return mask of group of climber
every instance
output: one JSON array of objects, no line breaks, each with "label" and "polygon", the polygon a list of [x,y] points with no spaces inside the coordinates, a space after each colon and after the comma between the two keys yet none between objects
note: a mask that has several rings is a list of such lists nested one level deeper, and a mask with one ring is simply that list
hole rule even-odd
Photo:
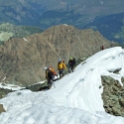
[{"label": "group of climber", "polygon": [[49,86],[51,86],[54,80],[56,80],[55,76],[56,78],[57,76],[57,80],[59,77],[59,79],[63,77],[64,75],[68,73],[73,72],[76,65],[76,61],[74,57],[70,57],[70,58],[67,64],[66,64],[64,60],[59,59],[57,66],[58,72],[58,74],[56,73],[52,66],[48,67],[44,67],[46,77],[48,85]]}]

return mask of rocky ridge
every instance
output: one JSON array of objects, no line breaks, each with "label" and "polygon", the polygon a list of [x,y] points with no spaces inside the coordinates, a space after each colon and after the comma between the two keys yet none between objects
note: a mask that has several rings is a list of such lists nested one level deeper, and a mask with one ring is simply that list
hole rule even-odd
[{"label": "rocky ridge", "polygon": [[[102,76],[102,80],[103,90],[102,97],[104,105],[105,111],[110,114],[118,116],[123,116],[124,118],[124,87],[120,85],[120,83],[116,80],[108,76]],[[123,86],[124,84],[124,78],[123,76],[122,80]]]},{"label": "rocky ridge", "polygon": [[91,30],[92,29],[82,30],[78,29],[72,26],[64,25],[57,25],[59,26],[54,26],[48,29],[41,33],[32,35],[26,37],[20,38],[12,38],[5,42],[4,43],[4,44],[0,46],[0,81],[2,82],[11,83],[23,86],[27,86],[34,83],[39,82],[44,79],[44,66],[53,66],[57,71],[57,63],[59,58],[60,58],[64,59],[66,63],[71,55],[72,56],[76,57],[76,59],[84,57],[90,56],[99,51],[102,44],[104,44],[105,48],[107,48],[119,44],[111,42],[104,38],[99,32]]}]

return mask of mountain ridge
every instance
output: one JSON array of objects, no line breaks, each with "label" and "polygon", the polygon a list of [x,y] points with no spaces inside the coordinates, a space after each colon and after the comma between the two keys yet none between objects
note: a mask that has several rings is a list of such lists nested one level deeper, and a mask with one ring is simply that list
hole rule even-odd
[{"label": "mountain ridge", "polygon": [[90,29],[84,30],[79,29],[72,26],[62,25],[57,25],[59,26],[54,26],[50,28],[39,34],[38,33],[33,35],[22,38],[12,38],[5,42],[0,47],[0,59],[1,57],[0,66],[0,75],[1,75],[0,79],[1,81],[6,77],[5,81],[7,82],[14,83],[20,83],[23,85],[27,85],[38,82],[44,79],[44,66],[53,66],[57,71],[57,63],[59,58],[61,58],[65,60],[65,62],[68,62],[70,56],[74,56],[77,60],[78,59],[82,57],[86,57],[91,55],[95,53],[100,50],[100,46],[104,44],[105,48],[111,47],[111,45],[118,45],[117,43],[113,43],[102,37],[102,35],[98,32],[96,32]]},{"label": "mountain ridge", "polygon": [[[102,1],[94,0],[92,2],[88,0],[68,0],[70,1],[61,0],[59,1],[55,0],[49,1],[51,0],[41,0],[43,1],[37,0],[31,0],[33,1],[26,0],[22,0],[10,2],[7,0],[1,0],[0,3],[0,24],[5,23],[9,23],[17,25],[31,26],[35,26],[40,27],[45,30],[46,29],[52,26],[63,24],[73,25],[74,26],[78,28],[81,28],[91,24],[92,22],[96,21],[96,18],[106,17],[110,17],[108,16],[114,14],[119,14],[124,12],[124,8],[123,7],[124,1],[120,0],[111,2],[110,0],[106,1]],[[108,35],[105,34],[104,31],[101,31],[101,25],[98,29],[103,36],[110,40],[112,40],[119,42],[123,42],[123,33],[120,29],[116,34],[110,34],[108,29],[106,32],[108,32]],[[102,28],[102,30],[106,30],[106,26],[105,28]],[[119,38],[121,34],[121,38],[119,40],[118,36]],[[114,17],[112,21],[114,22]],[[112,39],[112,37],[116,38]],[[121,21],[117,22],[118,23]]]}]

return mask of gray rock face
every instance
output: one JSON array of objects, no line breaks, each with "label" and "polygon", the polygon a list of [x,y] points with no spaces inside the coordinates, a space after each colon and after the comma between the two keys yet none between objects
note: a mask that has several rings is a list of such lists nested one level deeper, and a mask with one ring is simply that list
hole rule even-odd
[{"label": "gray rock face", "polygon": [[37,91],[41,91],[50,89],[50,85],[49,87],[47,81],[46,81],[42,84],[37,84],[28,86],[25,88],[35,92]]},{"label": "gray rock face", "polygon": [[3,112],[5,112],[5,109],[4,109],[2,104],[0,104],[0,114]]},{"label": "gray rock face", "polygon": [[99,33],[89,29],[85,30],[81,30],[71,26],[62,25],[56,26],[55,26],[48,29],[40,34],[37,34],[22,38],[13,38],[7,41],[1,46],[0,47],[0,81],[2,81],[5,77],[5,82],[9,83],[13,83],[19,85],[27,86],[34,83],[39,82],[44,79],[45,76],[44,71],[44,66],[53,66],[56,71],[57,71],[57,63],[59,58],[61,58],[65,60],[66,63],[69,59],[71,55],[72,56],[76,57],[76,59],[81,58],[86,56],[90,56],[99,51],[102,44],[104,44],[105,48],[111,47],[110,46],[115,43],[113,43],[109,41],[102,37],[103,36]]},{"label": "gray rock face", "polygon": [[[103,91],[102,98],[104,103],[104,107],[106,112],[111,114],[114,115],[119,116],[123,116],[124,118],[124,87],[122,87],[118,81],[113,79],[113,78],[106,76],[102,76],[102,84],[104,88]],[[122,81],[124,85],[124,78],[122,78]]]},{"label": "gray rock face", "polygon": [[12,90],[1,88],[0,89],[0,98],[4,98],[8,93],[12,92]]},{"label": "gray rock face", "polygon": [[[8,93],[12,92],[12,90],[1,88],[0,89],[0,99],[5,97]],[[3,106],[3,104],[0,104],[0,115],[2,112],[6,112]]]}]

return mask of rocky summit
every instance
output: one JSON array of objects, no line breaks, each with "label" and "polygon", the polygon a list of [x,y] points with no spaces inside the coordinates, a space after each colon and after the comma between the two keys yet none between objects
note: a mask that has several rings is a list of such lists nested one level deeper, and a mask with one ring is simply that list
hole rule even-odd
[{"label": "rocky summit", "polygon": [[44,74],[44,66],[53,66],[57,71],[57,63],[59,58],[65,59],[66,64],[69,59],[70,55],[76,58],[77,59],[84,57],[90,56],[99,51],[100,50],[100,46],[103,45],[107,48],[112,46],[116,44],[116,43],[111,42],[106,39],[97,31],[96,32],[90,29],[85,30],[81,30],[74,27],[63,24],[63,25],[54,26],[48,29],[41,33],[32,35],[26,37],[20,38],[12,38],[5,42],[0,46],[0,81],[3,82],[12,83],[21,85],[26,86],[34,83],[39,82],[44,79],[45,75]]}]

